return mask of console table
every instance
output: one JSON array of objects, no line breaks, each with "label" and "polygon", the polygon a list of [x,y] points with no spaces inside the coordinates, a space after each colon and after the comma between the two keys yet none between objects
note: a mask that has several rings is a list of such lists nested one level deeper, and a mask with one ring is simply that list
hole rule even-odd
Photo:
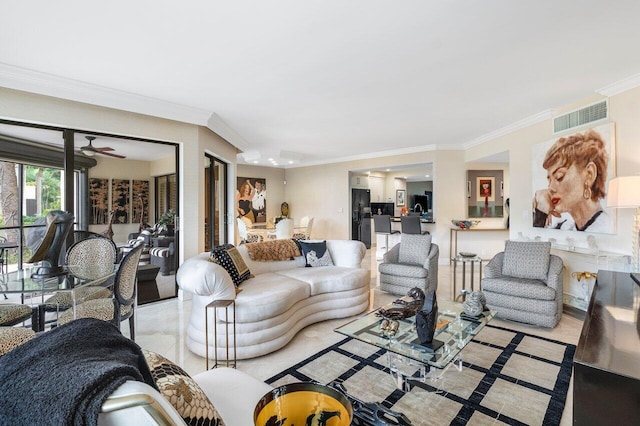
[{"label": "console table", "polygon": [[574,385],[573,420],[574,424],[613,424],[617,425],[636,424],[640,416],[640,336],[640,286],[634,282],[629,273],[599,270],[574,358]]},{"label": "console table", "polygon": [[474,232],[494,232],[499,231],[503,232],[507,231],[508,233],[508,228],[471,228],[465,229],[453,227],[450,230],[450,234],[449,255],[450,265],[453,263],[458,253],[458,234],[461,232],[465,233]]}]

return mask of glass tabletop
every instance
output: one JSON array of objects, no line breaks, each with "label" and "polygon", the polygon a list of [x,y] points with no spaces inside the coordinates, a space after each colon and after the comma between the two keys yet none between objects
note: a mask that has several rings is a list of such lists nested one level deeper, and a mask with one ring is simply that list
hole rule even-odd
[{"label": "glass tabletop", "polygon": [[460,316],[462,309],[462,304],[446,301],[439,301],[438,327],[433,338],[440,341],[444,344],[434,352],[420,345],[415,327],[415,317],[398,320],[399,327],[395,335],[388,337],[381,329],[382,318],[376,315],[377,309],[334,330],[339,333],[373,345],[437,368],[445,368],[449,362],[455,359],[460,352],[484,327],[494,316],[496,312],[487,310],[477,319],[466,319]]},{"label": "glass tabletop", "polygon": [[67,290],[81,286],[90,285],[96,285],[107,280],[115,275],[118,265],[68,265],[63,268],[67,273],[63,275],[46,278],[32,278],[32,274],[38,271],[38,267],[35,266],[3,274],[0,278],[0,292],[5,293],[25,293],[42,292],[46,293],[61,290]]}]

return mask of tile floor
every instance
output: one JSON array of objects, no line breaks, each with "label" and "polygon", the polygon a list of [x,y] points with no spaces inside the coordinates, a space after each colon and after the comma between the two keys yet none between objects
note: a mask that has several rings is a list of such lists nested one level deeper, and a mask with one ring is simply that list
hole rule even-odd
[{"label": "tile floor", "polygon": [[[137,318],[136,341],[142,347],[159,353],[179,364],[191,375],[205,370],[205,360],[189,351],[186,346],[186,330],[191,305],[190,301],[171,300],[156,302],[139,307]],[[332,330],[349,320],[347,318],[327,321],[309,326],[299,332],[289,344],[280,350],[258,358],[238,361],[237,368],[248,373],[257,378],[264,380],[315,353],[319,350],[341,340],[343,336]],[[569,343],[577,344],[582,325],[582,320],[565,313],[557,327],[552,330],[495,319],[493,324]],[[371,309],[379,307],[398,298],[380,291],[378,287],[377,262],[369,249],[364,263],[371,271]],[[451,287],[453,279],[453,268],[446,265],[439,265],[438,299],[451,300]],[[562,420],[563,425],[572,424],[572,384],[571,384]],[[458,269],[458,287],[461,281],[461,271]],[[122,326],[123,333],[127,333],[127,327]]]}]

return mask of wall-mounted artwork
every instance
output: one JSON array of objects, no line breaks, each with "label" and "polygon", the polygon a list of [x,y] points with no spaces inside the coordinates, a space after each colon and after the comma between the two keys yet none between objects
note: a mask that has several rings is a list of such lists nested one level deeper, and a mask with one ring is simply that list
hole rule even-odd
[{"label": "wall-mounted artwork", "polygon": [[107,224],[109,220],[108,198],[109,190],[108,179],[96,178],[89,178],[89,192],[90,208],[91,208],[89,220],[91,224],[96,225]]},{"label": "wall-mounted artwork", "polygon": [[504,213],[503,173],[503,170],[467,170],[467,217],[472,218],[503,217]]},{"label": "wall-mounted artwork", "polygon": [[148,214],[149,194],[149,181],[143,180],[132,180],[132,208],[133,212],[132,217],[132,223],[140,223],[142,227],[147,223],[149,218]]},{"label": "wall-mounted artwork", "polygon": [[113,223],[116,224],[125,224],[129,222],[129,215],[130,205],[129,201],[130,193],[130,181],[121,179],[112,179],[112,210],[115,215]]},{"label": "wall-mounted artwork", "polygon": [[237,177],[236,205],[237,217],[245,217],[256,223],[266,223],[267,219],[266,202],[266,179],[262,178],[255,178]]},{"label": "wall-mounted artwork", "polygon": [[405,206],[406,204],[405,197],[406,199],[406,190],[398,189],[400,190],[396,190],[396,206],[401,207]]},{"label": "wall-mounted artwork", "polygon": [[533,226],[565,230],[584,231],[610,234],[615,232],[615,216],[606,206],[606,192],[609,179],[615,177],[614,127],[613,123],[609,123],[534,145],[532,149]]}]

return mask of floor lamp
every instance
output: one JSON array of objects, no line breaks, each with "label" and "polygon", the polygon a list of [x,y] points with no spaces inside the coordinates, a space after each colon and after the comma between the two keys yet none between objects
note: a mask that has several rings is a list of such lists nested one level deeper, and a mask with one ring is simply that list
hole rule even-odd
[{"label": "floor lamp", "polygon": [[617,208],[635,208],[636,210],[633,221],[632,260],[632,272],[640,272],[640,249],[639,245],[640,221],[640,175],[636,176],[630,176],[618,177],[611,179],[608,186],[607,203],[608,207]]}]

